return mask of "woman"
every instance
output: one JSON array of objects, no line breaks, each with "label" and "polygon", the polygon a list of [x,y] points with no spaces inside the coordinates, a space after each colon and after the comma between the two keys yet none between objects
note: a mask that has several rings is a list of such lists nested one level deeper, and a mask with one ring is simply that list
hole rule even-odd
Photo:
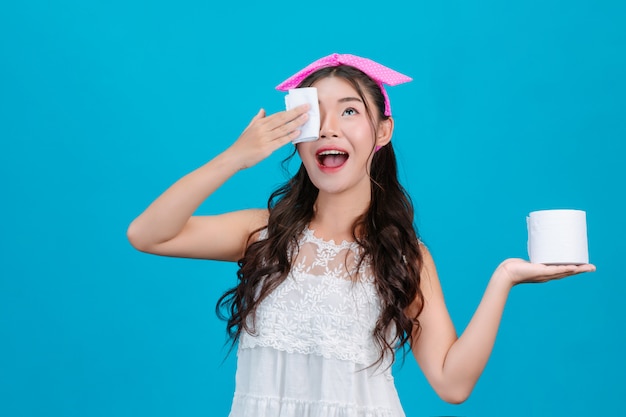
[{"label": "woman", "polygon": [[352,55],[330,55],[313,63],[281,84],[278,88],[317,87],[321,121],[319,140],[295,145],[303,164],[293,178],[271,195],[267,209],[250,209],[211,216],[193,216],[198,206],[236,172],[251,167],[299,136],[299,129],[307,120],[308,105],[267,116],[262,109],[231,147],[172,185],[129,225],[128,238],[137,249],[154,254],[239,262],[238,285],[220,298],[217,311],[225,317],[233,343],[238,342],[238,364],[231,416],[405,416],[390,373],[396,350],[409,346],[430,384],[443,400],[458,404],[468,398],[491,353],[507,296],[514,285],[524,282],[541,282],[595,270],[593,265],[547,266],[510,258],[498,266],[473,317],[463,334],[458,337],[445,305],[434,262],[413,226],[413,205],[397,178],[395,155],[391,141],[394,123],[384,84],[393,85],[411,79],[370,60]]}]

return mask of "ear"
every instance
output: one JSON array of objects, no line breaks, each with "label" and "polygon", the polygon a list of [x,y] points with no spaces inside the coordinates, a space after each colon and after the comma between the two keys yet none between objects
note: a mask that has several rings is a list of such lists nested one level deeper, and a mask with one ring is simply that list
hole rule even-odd
[{"label": "ear", "polygon": [[384,146],[389,143],[392,137],[394,126],[394,121],[392,117],[390,117],[385,120],[380,121],[378,127],[376,142],[376,146],[380,147]]}]

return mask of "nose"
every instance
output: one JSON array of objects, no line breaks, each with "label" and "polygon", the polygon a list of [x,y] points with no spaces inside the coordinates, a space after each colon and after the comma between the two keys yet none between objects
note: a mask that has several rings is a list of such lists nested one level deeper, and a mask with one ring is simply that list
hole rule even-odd
[{"label": "nose", "polygon": [[320,113],[321,120],[320,121],[320,138],[338,137],[339,128],[337,118],[328,112]]}]

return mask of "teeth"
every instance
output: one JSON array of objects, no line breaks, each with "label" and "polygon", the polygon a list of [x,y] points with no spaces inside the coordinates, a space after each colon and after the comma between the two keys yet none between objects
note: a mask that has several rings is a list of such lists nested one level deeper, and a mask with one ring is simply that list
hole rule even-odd
[{"label": "teeth", "polygon": [[327,151],[320,152],[318,155],[322,156],[329,155],[342,155],[347,153],[341,151],[335,150],[325,150]]}]

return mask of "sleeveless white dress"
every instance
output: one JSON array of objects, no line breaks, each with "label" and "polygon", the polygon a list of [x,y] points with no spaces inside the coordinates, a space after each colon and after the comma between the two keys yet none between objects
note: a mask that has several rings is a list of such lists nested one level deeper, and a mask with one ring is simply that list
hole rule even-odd
[{"label": "sleeveless white dress", "polygon": [[242,332],[239,342],[237,357],[236,388],[229,417],[404,417],[392,375],[390,354],[379,366],[369,367],[379,358],[379,350],[372,333],[381,310],[379,297],[375,288],[369,262],[365,260],[357,272],[356,267],[360,250],[356,243],[344,242],[337,244],[317,238],[312,230],[305,229],[299,243],[299,250],[291,271],[285,281],[260,304],[257,311],[256,335]]}]

